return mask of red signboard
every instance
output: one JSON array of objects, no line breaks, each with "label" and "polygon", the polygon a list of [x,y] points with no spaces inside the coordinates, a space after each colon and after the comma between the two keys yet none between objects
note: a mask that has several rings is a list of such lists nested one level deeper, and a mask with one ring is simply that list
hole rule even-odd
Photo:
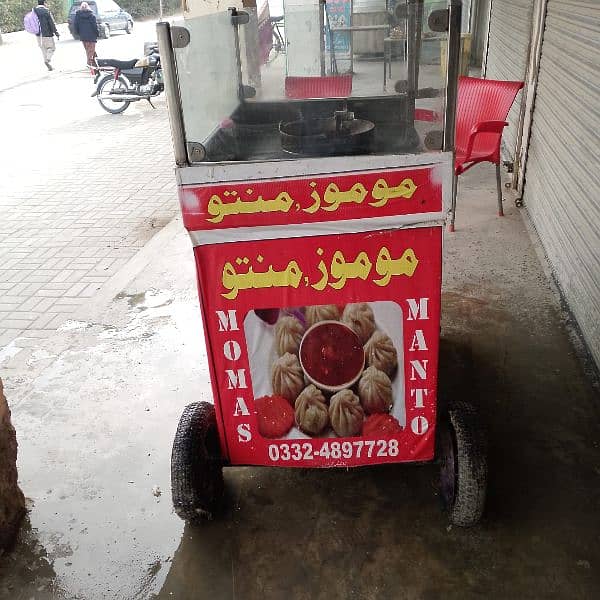
[{"label": "red signboard", "polygon": [[[432,459],[434,450],[441,277],[441,227],[433,221],[430,227],[371,229],[368,219],[393,206],[400,214],[416,198],[412,211],[441,211],[441,184],[434,185],[427,169],[283,181],[253,182],[246,187],[254,193],[254,213],[235,200],[225,202],[225,191],[244,191],[243,184],[194,188],[194,197],[202,199],[196,212],[183,211],[187,228],[197,231],[218,226],[246,227],[244,241],[213,243],[207,238],[194,248],[215,403],[223,449],[232,464],[246,464],[313,467],[346,466]],[[321,202],[313,212],[302,212],[305,224],[317,216],[323,221],[363,217],[362,227],[351,233],[310,234],[304,237],[267,239],[252,234],[254,225],[289,225],[290,236],[302,210],[288,214],[263,209],[283,192],[304,208],[316,188]],[[221,198],[210,213],[208,204],[215,195]],[[216,205],[222,220],[215,224]],[[409,197],[402,196],[403,190],[412,190]]]},{"label": "red signboard", "polygon": [[442,209],[441,184],[434,177],[434,168],[416,168],[350,174],[339,174],[299,179],[275,179],[270,181],[234,182],[216,185],[185,186],[180,188],[180,195],[184,224],[188,230],[222,229],[266,225],[283,225],[416,214],[440,213]]}]

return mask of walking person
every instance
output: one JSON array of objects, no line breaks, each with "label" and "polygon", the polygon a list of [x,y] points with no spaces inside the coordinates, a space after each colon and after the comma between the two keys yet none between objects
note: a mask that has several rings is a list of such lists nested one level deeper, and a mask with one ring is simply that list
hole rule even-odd
[{"label": "walking person", "polygon": [[96,17],[90,8],[88,2],[82,2],[75,15],[73,23],[73,31],[80,39],[85,49],[87,60],[87,65],[92,68],[95,67],[95,59],[97,55],[95,49],[99,34],[99,30]]},{"label": "walking person", "polygon": [[45,5],[47,0],[38,0],[38,6],[34,8],[40,24],[40,32],[37,34],[38,44],[43,54],[44,62],[49,71],[53,70],[51,63],[51,59],[55,51],[54,35],[58,40],[60,37],[51,13]]}]

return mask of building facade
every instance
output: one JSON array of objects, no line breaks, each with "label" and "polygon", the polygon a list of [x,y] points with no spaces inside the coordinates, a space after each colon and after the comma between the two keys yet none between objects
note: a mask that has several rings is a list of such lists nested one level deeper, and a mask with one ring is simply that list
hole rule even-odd
[{"label": "building facade", "polygon": [[512,173],[512,184],[523,201],[526,212],[538,235],[556,280],[572,313],[576,319],[596,366],[600,365],[600,2],[596,0],[480,0],[475,26],[482,51],[482,76],[493,79],[523,80],[525,84],[510,113],[503,140],[502,155]]}]

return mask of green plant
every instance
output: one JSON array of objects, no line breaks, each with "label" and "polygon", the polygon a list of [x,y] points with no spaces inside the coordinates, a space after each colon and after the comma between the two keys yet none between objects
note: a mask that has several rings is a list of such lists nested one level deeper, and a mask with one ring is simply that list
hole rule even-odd
[{"label": "green plant", "polygon": [[[36,0],[3,0],[0,4],[0,29],[5,33],[23,30],[23,19],[26,13],[38,4]],[[52,13],[56,22],[59,23],[66,21],[66,14],[65,3],[61,0],[47,0],[47,6]]]},{"label": "green plant", "polygon": [[[117,0],[119,5],[136,19],[155,17],[159,15],[159,0]],[[164,14],[172,14],[177,11],[181,11],[181,0],[163,0],[163,10]]]},{"label": "green plant", "polygon": [[[23,17],[37,4],[37,0],[1,0],[0,5],[0,30],[4,33],[23,30]],[[116,0],[119,5],[136,19],[155,17],[159,15],[160,0]],[[56,22],[61,23],[66,21],[68,10],[67,3],[62,0],[47,0],[47,6],[52,13]],[[166,16],[181,10],[181,0],[163,0],[163,11]]]}]

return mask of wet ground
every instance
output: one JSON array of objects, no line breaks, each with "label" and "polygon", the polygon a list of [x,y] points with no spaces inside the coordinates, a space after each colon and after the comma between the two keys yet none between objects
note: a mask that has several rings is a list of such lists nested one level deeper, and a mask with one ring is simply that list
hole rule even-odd
[{"label": "wet ground", "polygon": [[481,526],[465,530],[451,526],[439,508],[435,465],[381,467],[331,471],[249,468],[226,469],[227,503],[220,518],[202,527],[185,526],[170,510],[169,450],[181,410],[188,402],[211,398],[189,243],[177,224],[167,227],[142,273],[113,291],[114,301],[89,307],[87,314],[64,325],[51,343],[23,357],[21,367],[10,374],[6,386],[20,442],[20,478],[32,510],[17,549],[0,567],[0,597],[15,599],[77,598],[344,599],[530,598],[583,599],[600,597],[600,450],[598,446],[598,398],[576,354],[568,319],[546,278],[517,209],[507,202],[505,219],[496,218],[493,167],[477,167],[462,180],[456,234],[446,235],[440,391],[446,398],[467,398],[479,406],[489,434],[490,460],[488,505]]}]

